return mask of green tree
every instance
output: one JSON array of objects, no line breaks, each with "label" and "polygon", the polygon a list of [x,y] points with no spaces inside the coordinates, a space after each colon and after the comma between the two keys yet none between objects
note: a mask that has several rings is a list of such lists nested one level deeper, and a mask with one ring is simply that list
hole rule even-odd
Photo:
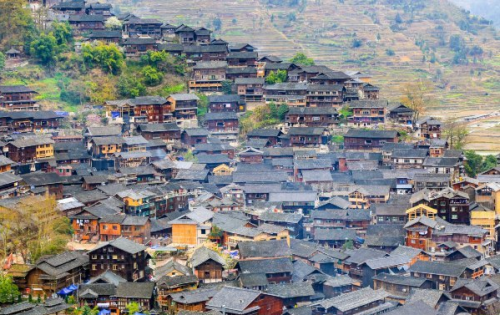
[{"label": "green tree", "polygon": [[5,56],[1,51],[0,53],[0,71],[4,69],[5,67],[5,60],[6,62]]},{"label": "green tree", "polygon": [[144,78],[144,81],[146,85],[150,86],[154,86],[158,85],[162,82],[163,76],[163,74],[153,67],[151,66],[145,66],[142,70],[141,72]]},{"label": "green tree", "polygon": [[289,109],[289,106],[285,104],[281,104],[278,108],[278,112],[277,112],[279,120],[284,121],[287,113],[288,113]]},{"label": "green tree", "polygon": [[306,66],[311,66],[316,64],[312,58],[308,58],[304,53],[297,53],[294,57],[289,60],[292,63],[299,65]]},{"label": "green tree", "polygon": [[200,93],[195,94],[197,95],[199,99],[198,103],[197,116],[200,118],[204,117],[208,110],[209,101],[207,95]]},{"label": "green tree", "polygon": [[121,73],[121,71],[125,65],[123,53],[119,49],[114,43],[110,44],[106,44],[101,42],[97,42],[99,43],[93,44],[86,43],[82,45],[82,56],[85,64],[87,68],[92,69],[98,67],[107,73],[110,73],[114,75],[117,75]]},{"label": "green tree", "polygon": [[193,153],[191,150],[188,150],[183,156],[184,161],[191,162],[197,162],[197,158]]},{"label": "green tree", "polygon": [[56,39],[57,44],[60,46],[65,46],[69,43],[73,41],[72,33],[71,31],[71,27],[67,21],[63,22],[53,22],[52,25],[53,34]]},{"label": "green tree", "polygon": [[48,34],[42,33],[39,38],[31,42],[30,53],[33,57],[37,58],[43,65],[51,66],[54,64],[56,55],[58,54],[58,49],[57,40],[53,34],[51,33]]},{"label": "green tree", "polygon": [[464,166],[467,175],[471,177],[475,177],[481,170],[482,163],[483,161],[483,157],[475,152],[471,150],[469,150],[465,152],[466,162]]},{"label": "green tree", "polygon": [[231,80],[224,80],[222,83],[222,92],[226,95],[228,95],[232,94],[233,91],[232,90],[233,85]]},{"label": "green tree", "polygon": [[131,75],[127,75],[125,76],[120,76],[117,85],[117,90],[120,96],[130,98],[146,95],[146,87],[142,83],[137,76]]},{"label": "green tree", "polygon": [[135,302],[132,302],[126,305],[126,310],[127,310],[129,315],[134,315],[134,314],[139,312],[140,310],[140,306],[139,304]]},{"label": "green tree", "polygon": [[[30,11],[25,0],[0,0],[0,50],[4,50],[8,49],[13,45],[22,45],[26,43],[29,38],[33,38],[37,31]],[[26,49],[29,51],[30,44]]]},{"label": "green tree", "polygon": [[0,304],[14,303],[20,294],[18,287],[14,284],[11,277],[7,275],[0,273]]},{"label": "green tree", "polygon": [[223,231],[218,226],[214,225],[212,225],[211,230],[209,234],[209,238],[213,240],[219,241],[221,239],[223,235]]},{"label": "green tree", "polygon": [[287,78],[287,71],[285,70],[277,70],[277,72],[271,71],[270,72],[266,78],[266,83],[270,84],[274,84],[279,83],[286,82]]}]

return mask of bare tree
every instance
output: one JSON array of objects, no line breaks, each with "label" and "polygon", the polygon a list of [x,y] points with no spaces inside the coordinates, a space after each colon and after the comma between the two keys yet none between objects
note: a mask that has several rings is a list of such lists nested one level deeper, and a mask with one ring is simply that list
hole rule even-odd
[{"label": "bare tree", "polygon": [[445,121],[443,132],[444,137],[446,138],[449,144],[451,149],[463,149],[467,143],[467,137],[469,133],[466,122],[460,121],[455,117],[452,117]]},{"label": "bare tree", "polygon": [[414,111],[413,120],[413,125],[425,112],[427,107],[433,104],[435,100],[432,96],[433,86],[431,82],[421,80],[414,83],[408,83],[403,86],[401,92],[402,92],[401,103]]}]

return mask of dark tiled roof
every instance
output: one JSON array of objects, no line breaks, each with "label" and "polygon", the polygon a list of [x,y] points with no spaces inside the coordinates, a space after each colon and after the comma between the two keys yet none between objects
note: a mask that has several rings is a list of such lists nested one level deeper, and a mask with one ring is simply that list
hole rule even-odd
[{"label": "dark tiled roof", "polygon": [[387,130],[375,130],[353,129],[349,129],[349,130],[345,135],[345,137],[356,138],[388,138],[393,139],[393,138],[397,137],[398,133],[397,131]]},{"label": "dark tiled roof", "polygon": [[119,298],[121,297],[126,298],[149,299],[153,296],[155,286],[155,282],[123,282],[118,285],[116,292],[116,296]]},{"label": "dark tiled roof", "polygon": [[288,245],[286,240],[273,240],[269,241],[247,242],[242,242],[238,243],[238,247],[240,255],[245,259],[250,258],[269,258],[278,257],[291,256],[291,251]]}]

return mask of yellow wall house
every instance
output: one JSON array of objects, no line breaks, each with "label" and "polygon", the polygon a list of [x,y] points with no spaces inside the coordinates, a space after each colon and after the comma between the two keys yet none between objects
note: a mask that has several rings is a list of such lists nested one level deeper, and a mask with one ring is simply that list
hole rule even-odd
[{"label": "yellow wall house", "polygon": [[185,245],[194,246],[202,243],[207,240],[211,229],[211,219],[214,217],[214,213],[204,208],[198,208],[168,223],[172,225],[172,243],[176,245]]},{"label": "yellow wall house", "polygon": [[478,186],[475,191],[476,192],[475,201],[479,204],[481,204],[488,208],[495,210],[497,215],[500,215],[500,183],[488,183]]},{"label": "yellow wall house", "polygon": [[405,211],[408,217],[408,221],[410,221],[419,217],[424,216],[425,216],[431,219],[434,219],[437,214],[437,210],[428,206],[424,205],[418,205],[416,206],[411,208]]},{"label": "yellow wall house", "polygon": [[495,240],[495,224],[497,215],[495,211],[482,206],[478,206],[477,208],[471,211],[471,225],[480,226],[488,231],[486,238],[491,240]]},{"label": "yellow wall house", "polygon": [[213,171],[214,175],[218,176],[231,175],[233,171],[233,168],[231,168],[228,166],[224,164],[222,164],[213,169]]},{"label": "yellow wall house", "polygon": [[54,157],[54,151],[53,142],[49,143],[36,145],[36,158],[38,159],[49,158]]}]

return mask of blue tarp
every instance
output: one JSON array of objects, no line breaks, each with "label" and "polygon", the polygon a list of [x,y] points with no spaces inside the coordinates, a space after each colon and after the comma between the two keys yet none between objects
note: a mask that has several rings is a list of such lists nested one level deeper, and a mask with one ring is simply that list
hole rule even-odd
[{"label": "blue tarp", "polygon": [[106,315],[111,313],[111,311],[106,309],[103,309],[99,311],[98,315]]},{"label": "blue tarp", "polygon": [[68,289],[74,291],[78,289],[78,286],[74,284],[73,284],[69,286]]},{"label": "blue tarp", "polygon": [[67,295],[71,294],[74,290],[71,290],[67,288],[64,288],[57,292],[58,295]]}]

